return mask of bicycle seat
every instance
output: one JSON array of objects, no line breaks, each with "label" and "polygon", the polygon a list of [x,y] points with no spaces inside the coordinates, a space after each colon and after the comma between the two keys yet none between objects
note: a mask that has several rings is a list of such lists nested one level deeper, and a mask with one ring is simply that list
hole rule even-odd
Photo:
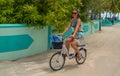
[{"label": "bicycle seat", "polygon": [[80,44],[82,45],[78,45],[78,47],[85,47],[87,45],[84,44]]}]

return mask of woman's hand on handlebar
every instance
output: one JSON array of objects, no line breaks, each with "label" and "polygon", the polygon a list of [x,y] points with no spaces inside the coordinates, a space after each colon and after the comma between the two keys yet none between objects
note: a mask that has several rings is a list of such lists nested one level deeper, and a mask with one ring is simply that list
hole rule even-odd
[{"label": "woman's hand on handlebar", "polygon": [[58,36],[62,36],[63,34],[64,33],[59,33]]},{"label": "woman's hand on handlebar", "polygon": [[72,42],[74,40],[74,36],[72,35],[68,37],[71,38]]}]

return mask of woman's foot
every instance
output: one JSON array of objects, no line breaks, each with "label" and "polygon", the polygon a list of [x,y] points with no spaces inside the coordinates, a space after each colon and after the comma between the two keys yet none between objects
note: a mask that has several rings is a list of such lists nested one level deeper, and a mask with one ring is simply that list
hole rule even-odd
[{"label": "woman's foot", "polygon": [[78,60],[81,60],[81,53],[79,51],[77,54]]}]

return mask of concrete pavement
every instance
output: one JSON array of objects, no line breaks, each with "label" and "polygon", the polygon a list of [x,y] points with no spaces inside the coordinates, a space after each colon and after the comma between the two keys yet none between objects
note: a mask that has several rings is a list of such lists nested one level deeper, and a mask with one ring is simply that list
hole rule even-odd
[{"label": "concrete pavement", "polygon": [[87,59],[85,63],[81,65],[77,65],[74,59],[69,60],[67,59],[64,67],[62,70],[55,72],[50,69],[49,64],[49,59],[51,56],[55,51],[53,49],[52,51],[40,54],[29,57],[19,59],[15,61],[0,61],[0,75],[3,76],[74,76],[72,75],[79,76],[120,76],[120,40],[120,24],[118,24],[111,27],[102,27],[102,31],[101,32],[97,32],[91,35],[87,36],[86,37],[86,42],[88,43],[86,47],[88,51],[87,55],[88,53]]}]

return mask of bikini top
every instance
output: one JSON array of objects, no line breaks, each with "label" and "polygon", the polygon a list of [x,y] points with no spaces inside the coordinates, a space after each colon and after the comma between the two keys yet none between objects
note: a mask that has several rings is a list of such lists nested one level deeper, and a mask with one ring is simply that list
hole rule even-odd
[{"label": "bikini top", "polygon": [[[77,25],[77,21],[78,20],[74,19],[72,25],[71,25],[74,29]],[[81,25],[80,24],[80,26],[81,26]]]},{"label": "bikini top", "polygon": [[[74,19],[71,24],[71,26],[75,29],[77,25],[77,19]],[[80,27],[79,30],[80,31],[81,31]],[[81,23],[80,26],[81,28]]]}]

